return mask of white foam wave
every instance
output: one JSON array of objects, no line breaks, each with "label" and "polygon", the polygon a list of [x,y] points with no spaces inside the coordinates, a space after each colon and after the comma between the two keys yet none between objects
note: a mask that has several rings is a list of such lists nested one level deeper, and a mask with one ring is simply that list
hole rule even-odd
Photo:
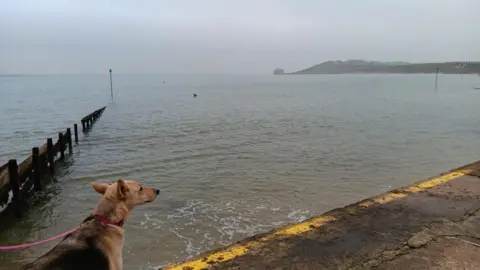
[{"label": "white foam wave", "polygon": [[[182,206],[163,216],[146,214],[144,220],[139,224],[145,228],[162,230],[164,235],[168,235],[169,245],[181,259],[191,258],[205,251],[227,245],[250,236],[268,231],[291,222],[301,222],[311,217],[311,212],[306,209],[299,209],[290,205],[286,205],[275,199],[263,199],[254,201],[236,200],[229,200],[218,202],[207,202],[203,200],[189,200]],[[179,258],[172,258],[173,262]]]}]

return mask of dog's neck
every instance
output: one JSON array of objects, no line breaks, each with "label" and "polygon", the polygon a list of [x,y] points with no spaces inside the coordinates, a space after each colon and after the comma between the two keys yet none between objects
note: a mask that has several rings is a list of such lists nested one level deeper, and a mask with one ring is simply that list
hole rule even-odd
[{"label": "dog's neck", "polygon": [[92,213],[94,216],[97,215],[102,217],[109,221],[109,223],[113,224],[117,223],[118,224],[123,224],[126,220],[128,216],[129,210],[125,203],[119,203],[112,200],[108,198],[102,197]]}]

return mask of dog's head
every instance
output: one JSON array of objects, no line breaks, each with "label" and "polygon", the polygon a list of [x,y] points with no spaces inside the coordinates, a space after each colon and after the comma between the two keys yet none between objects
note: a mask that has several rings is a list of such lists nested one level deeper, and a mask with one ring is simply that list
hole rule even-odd
[{"label": "dog's head", "polygon": [[150,188],[145,188],[137,182],[132,180],[128,180],[119,179],[115,183],[93,182],[92,185],[95,190],[102,195],[107,199],[116,203],[124,203],[129,209],[133,209],[136,206],[151,202],[156,199],[160,192],[160,189]]}]

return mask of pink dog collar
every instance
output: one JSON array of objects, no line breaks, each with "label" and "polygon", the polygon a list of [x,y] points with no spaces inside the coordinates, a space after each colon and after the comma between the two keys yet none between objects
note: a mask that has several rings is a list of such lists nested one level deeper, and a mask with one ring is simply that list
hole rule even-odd
[{"label": "pink dog collar", "polygon": [[113,221],[108,219],[101,215],[94,215],[94,219],[95,221],[100,223],[109,224],[121,227],[123,227],[124,222],[123,220],[117,221],[119,222],[115,222]]}]

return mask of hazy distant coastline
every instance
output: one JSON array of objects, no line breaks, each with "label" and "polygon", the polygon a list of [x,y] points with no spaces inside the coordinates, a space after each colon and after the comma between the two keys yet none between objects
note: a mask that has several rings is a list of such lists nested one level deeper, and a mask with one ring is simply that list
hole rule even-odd
[{"label": "hazy distant coastline", "polygon": [[439,73],[450,74],[476,74],[480,73],[480,61],[462,62],[424,63],[392,62],[383,62],[360,60],[348,60],[346,61],[327,61],[299,71],[288,73],[280,68],[274,69],[274,75],[285,75],[308,74],[366,74],[370,73],[383,74],[404,74],[421,73],[426,74],[431,73],[435,73],[438,67]]}]

